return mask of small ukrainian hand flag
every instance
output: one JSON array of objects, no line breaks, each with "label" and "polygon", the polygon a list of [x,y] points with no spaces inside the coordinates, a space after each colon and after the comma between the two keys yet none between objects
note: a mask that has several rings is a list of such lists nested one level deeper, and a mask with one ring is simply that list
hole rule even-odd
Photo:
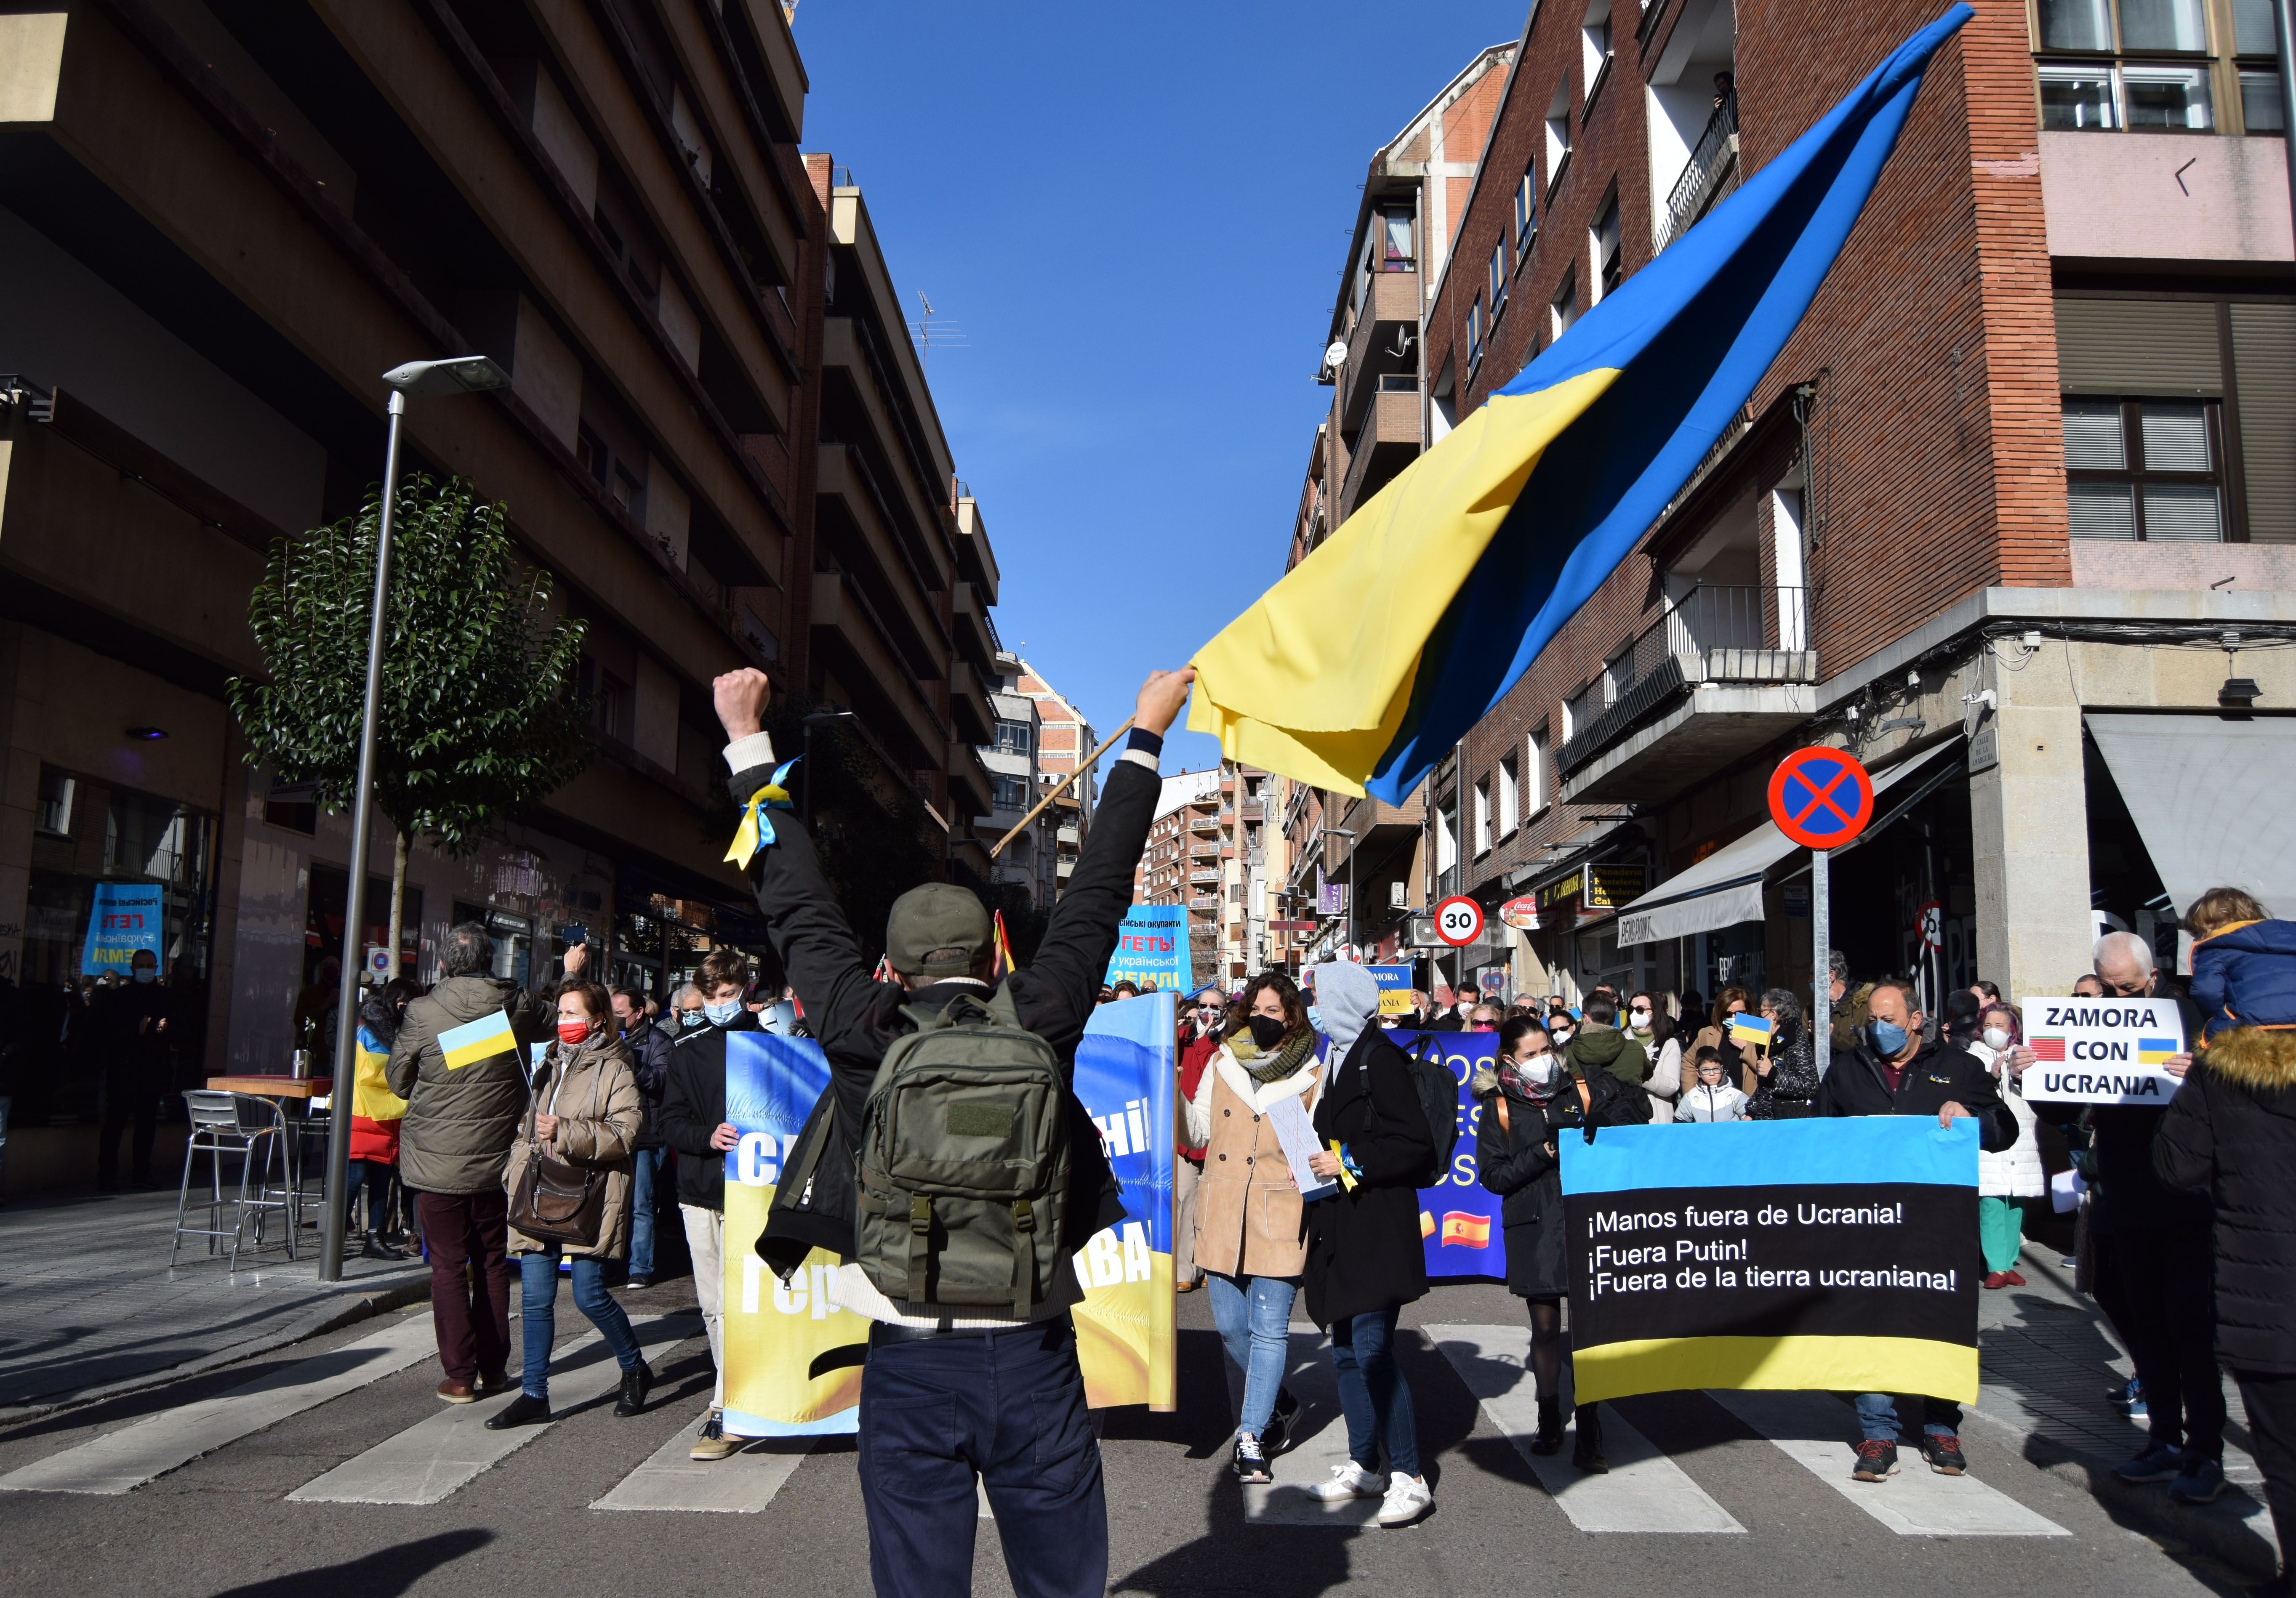
[{"label": "small ukrainian hand flag", "polygon": [[783,763],[776,769],[767,784],[754,792],[742,808],[742,817],[731,846],[723,858],[745,869],[760,848],[771,845],[776,838],[767,811],[773,808],[788,809],[794,808],[784,782],[801,756]]}]

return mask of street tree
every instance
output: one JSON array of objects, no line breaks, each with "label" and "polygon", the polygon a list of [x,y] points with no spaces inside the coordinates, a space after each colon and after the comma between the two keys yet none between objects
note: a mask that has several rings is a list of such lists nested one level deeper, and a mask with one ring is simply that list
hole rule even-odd
[{"label": "street tree", "polygon": [[[505,506],[484,501],[460,478],[439,484],[420,473],[404,480],[396,509],[377,729],[374,803],[396,831],[389,922],[390,973],[398,975],[405,880],[411,839],[423,837],[451,856],[472,852],[490,825],[542,799],[579,772],[588,755],[588,707],[574,689],[585,622],[551,615],[549,573],[522,564],[507,531]],[[249,764],[269,761],[282,783],[311,785],[317,806],[333,814],[355,804],[380,509],[380,491],[354,516],[275,545],[250,605],[250,625],[269,679],[233,678],[227,698],[250,742]]]}]

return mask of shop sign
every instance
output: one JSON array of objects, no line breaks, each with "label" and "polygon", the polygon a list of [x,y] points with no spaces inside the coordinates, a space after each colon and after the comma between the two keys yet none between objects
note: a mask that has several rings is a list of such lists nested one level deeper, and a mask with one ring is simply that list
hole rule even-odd
[{"label": "shop sign", "polygon": [[1523,930],[1537,930],[1540,926],[1538,900],[1536,896],[1527,895],[1505,902],[1499,907],[1498,917],[1504,924]]},{"label": "shop sign", "polygon": [[1585,902],[1587,908],[1615,909],[1630,903],[1644,891],[1646,868],[1642,863],[1603,863],[1586,867]]},{"label": "shop sign", "polygon": [[1540,890],[1538,897],[1542,906],[1553,906],[1578,896],[1582,891],[1584,872],[1575,872]]}]

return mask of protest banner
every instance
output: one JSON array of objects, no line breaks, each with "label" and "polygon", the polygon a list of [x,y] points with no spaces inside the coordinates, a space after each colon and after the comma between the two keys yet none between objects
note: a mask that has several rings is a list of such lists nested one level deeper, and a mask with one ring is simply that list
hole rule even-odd
[{"label": "protest banner", "polygon": [[[726,1157],[724,1323],[726,1430],[749,1438],[854,1431],[869,1323],[832,1303],[830,1276],[840,1262],[829,1250],[815,1250],[802,1269],[784,1283],[755,1254],[782,1160],[793,1153],[803,1122],[830,1078],[826,1059],[814,1040],[746,1032],[727,1036],[726,1117],[741,1135]],[[1095,1408],[1136,1403],[1167,1411],[1175,1407],[1176,1348],[1172,1200],[1175,1122],[1174,995],[1167,991],[1097,1008],[1076,1053],[1074,1087],[1101,1132],[1123,1192],[1127,1220],[1095,1235],[1071,1261],[1086,1296],[1074,1312],[1088,1403]]]},{"label": "protest banner", "polygon": [[1134,905],[1127,912],[1119,928],[1117,945],[1103,980],[1109,984],[1128,980],[1144,990],[1152,985],[1160,990],[1175,991],[1193,987],[1185,908],[1180,906]]},{"label": "protest banner", "polygon": [[1502,1200],[1480,1185],[1476,1157],[1476,1126],[1480,1110],[1469,1085],[1475,1070],[1490,1065],[1496,1058],[1496,1033],[1390,1033],[1390,1037],[1406,1051],[1439,1061],[1457,1081],[1459,1136],[1445,1180],[1420,1192],[1420,1223],[1427,1271],[1431,1278],[1505,1278],[1505,1240],[1501,1219]]},{"label": "protest banner", "polygon": [[1592,1143],[1569,1135],[1558,1145],[1570,1277],[1571,1354],[1578,1403],[1682,1389],[1798,1389],[1921,1393],[1966,1403],[1977,1398],[1977,1124],[1965,1119],[1941,1129],[1932,1117],[1881,1117],[1602,1128]]},{"label": "protest banner", "polygon": [[1365,967],[1374,979],[1379,993],[1379,1015],[1406,1014],[1412,1011],[1413,967],[1406,963],[1373,964]]},{"label": "protest banner", "polygon": [[2036,1058],[2020,1084],[2028,1101],[2165,1105],[2180,1082],[2163,1069],[2168,1059],[2187,1049],[2179,1007],[2170,1000],[2030,997],[2025,1000],[2027,1042]]},{"label": "protest banner", "polygon": [[81,975],[96,975],[107,971],[129,971],[135,953],[148,950],[158,962],[162,955],[165,921],[162,886],[156,882],[100,881],[94,883],[93,901],[80,963]]}]

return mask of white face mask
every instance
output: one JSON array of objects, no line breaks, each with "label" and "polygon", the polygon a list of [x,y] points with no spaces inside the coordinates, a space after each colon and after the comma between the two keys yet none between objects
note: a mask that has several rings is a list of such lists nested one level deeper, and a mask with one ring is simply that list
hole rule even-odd
[{"label": "white face mask", "polygon": [[1649,1029],[1652,1024],[1652,1013],[1649,1010],[1636,1008],[1629,1012],[1629,1018],[1632,1028],[1638,1031]]},{"label": "white face mask", "polygon": [[1982,1035],[1985,1045],[1997,1053],[2007,1048],[2011,1042],[2011,1034],[2005,1029],[1997,1027],[1987,1028]]},{"label": "white face mask", "polygon": [[1554,1041],[1558,1045],[1567,1043],[1573,1035],[1573,1028],[1567,1027],[1550,1027],[1550,1034]]},{"label": "white face mask", "polygon": [[1472,1007],[1472,1003],[1463,1001],[1456,1004],[1454,1008],[1456,1015],[1463,1019],[1467,1018]]},{"label": "white face mask", "polygon": [[1542,1088],[1553,1083],[1556,1074],[1556,1062],[1551,1053],[1517,1062],[1517,1069],[1526,1080]]}]

